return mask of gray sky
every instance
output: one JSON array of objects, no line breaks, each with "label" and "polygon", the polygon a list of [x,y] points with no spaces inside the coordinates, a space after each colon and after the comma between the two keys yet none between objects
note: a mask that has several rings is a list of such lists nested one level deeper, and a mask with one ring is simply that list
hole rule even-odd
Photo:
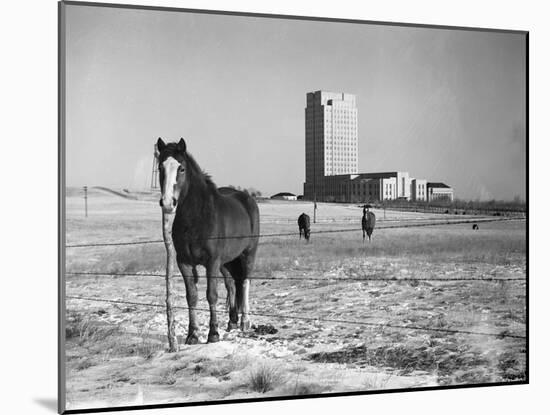
[{"label": "gray sky", "polygon": [[154,144],[159,136],[170,142],[184,136],[189,150],[219,186],[230,184],[256,188],[269,195],[283,190],[301,194],[305,174],[304,113],[307,93],[318,89],[357,94],[359,129],[359,171],[364,172],[399,170],[409,172],[412,177],[444,182],[455,188],[455,197],[470,199],[511,199],[517,195],[525,199],[526,128],[525,107],[525,35],[335,23],[74,6],[67,6],[67,186],[96,185],[137,188],[149,187]]}]

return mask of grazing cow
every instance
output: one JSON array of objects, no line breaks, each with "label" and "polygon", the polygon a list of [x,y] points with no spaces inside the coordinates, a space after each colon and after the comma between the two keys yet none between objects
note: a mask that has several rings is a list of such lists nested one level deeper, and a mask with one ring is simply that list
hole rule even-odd
[{"label": "grazing cow", "polygon": [[473,224],[472,229],[474,230],[478,230],[479,228],[477,224]]},{"label": "grazing cow", "polygon": [[365,233],[368,237],[370,242],[371,240],[371,236],[375,227],[376,218],[374,213],[368,210],[369,208],[364,206],[363,211],[362,223],[363,237],[363,241],[365,241]]},{"label": "grazing cow", "polygon": [[299,216],[298,220],[298,224],[300,235],[300,240],[302,236],[302,230],[306,241],[309,241],[310,235],[310,218],[308,214],[303,213]]}]

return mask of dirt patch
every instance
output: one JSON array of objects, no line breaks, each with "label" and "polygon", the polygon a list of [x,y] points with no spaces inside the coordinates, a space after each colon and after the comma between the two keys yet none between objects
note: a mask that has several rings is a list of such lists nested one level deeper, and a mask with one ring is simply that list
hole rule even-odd
[{"label": "dirt patch", "polygon": [[275,334],[279,331],[274,327],[274,326],[270,324],[265,325],[259,324],[261,325],[253,326],[254,333],[255,333],[259,335],[263,335],[270,334],[268,335]]},{"label": "dirt patch", "polygon": [[375,367],[404,375],[410,374],[418,371],[437,374],[439,384],[444,385],[456,383],[477,383],[496,382],[512,380],[523,380],[525,376],[525,361],[516,354],[508,352],[499,353],[495,356],[489,355],[485,352],[473,349],[455,342],[432,346],[424,345],[415,347],[403,345],[387,346],[371,348],[364,345],[347,347],[331,352],[321,352],[309,354],[307,358],[313,362],[326,363],[338,363],[358,367]]}]

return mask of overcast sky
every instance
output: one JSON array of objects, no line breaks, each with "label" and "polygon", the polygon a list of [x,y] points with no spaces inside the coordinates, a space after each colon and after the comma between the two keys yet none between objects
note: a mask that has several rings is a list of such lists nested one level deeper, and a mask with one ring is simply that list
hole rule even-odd
[{"label": "overcast sky", "polygon": [[321,90],[356,94],[359,125],[359,171],[366,172],[398,170],[409,172],[412,177],[444,182],[455,188],[455,197],[470,199],[512,199],[515,195],[525,198],[526,129],[525,104],[525,38],[523,34],[498,33],[319,22],[76,6],[67,6],[67,131],[67,186],[96,185],[135,188],[149,187],[154,144],[159,136],[170,142],[184,136],[189,150],[219,186],[230,184],[260,189],[266,196],[283,190],[301,194],[305,173],[304,113],[307,92]]}]

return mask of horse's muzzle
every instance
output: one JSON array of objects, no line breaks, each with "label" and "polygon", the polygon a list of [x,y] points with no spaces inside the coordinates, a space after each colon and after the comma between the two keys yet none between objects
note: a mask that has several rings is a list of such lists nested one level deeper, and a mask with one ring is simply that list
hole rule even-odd
[{"label": "horse's muzzle", "polygon": [[159,204],[163,209],[166,213],[172,213],[175,209],[177,205],[177,201],[175,198],[171,198],[167,204],[162,197],[159,201]]}]

